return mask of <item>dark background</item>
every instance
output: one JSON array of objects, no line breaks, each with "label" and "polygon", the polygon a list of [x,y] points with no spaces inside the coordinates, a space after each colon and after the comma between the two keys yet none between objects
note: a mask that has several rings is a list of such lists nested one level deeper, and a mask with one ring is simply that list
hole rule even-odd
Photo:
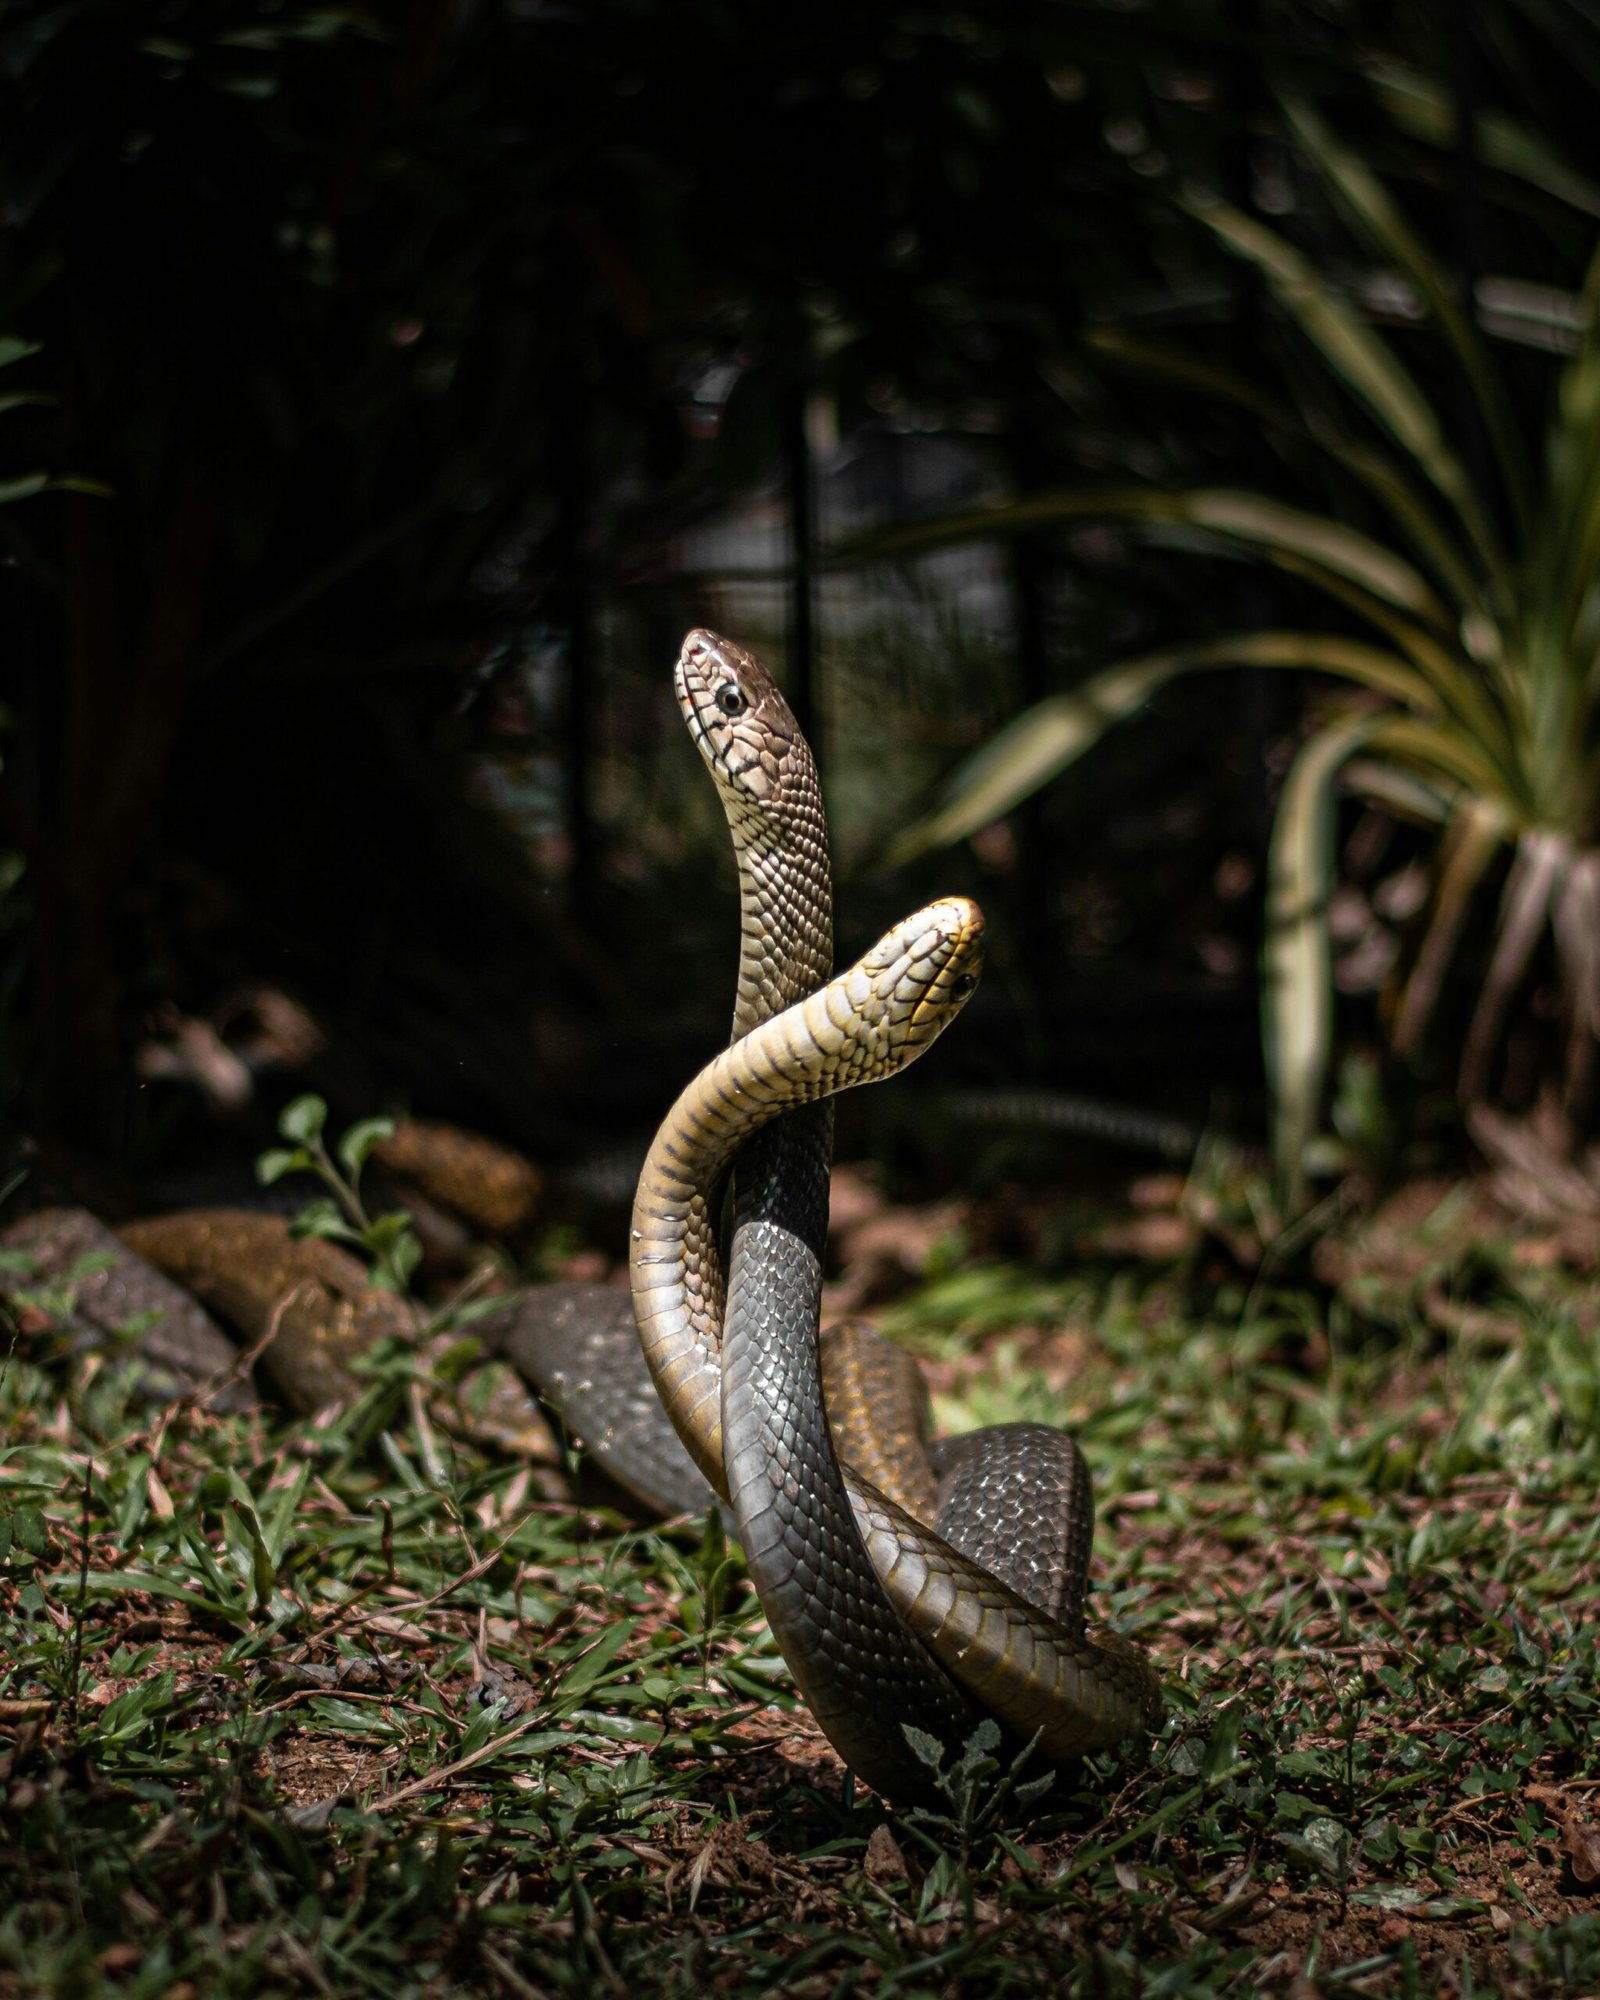
[{"label": "dark background", "polygon": [[[670,665],[685,627],[709,622],[762,653],[810,726],[831,804],[846,952],[935,891],[970,890],[991,916],[991,973],[932,1083],[1065,1088],[1260,1132],[1256,964],[1266,830],[1307,692],[1293,677],[1219,673],[1174,685],[1029,806],[973,844],[886,874],[876,859],[958,757],[1026,703],[1137,649],[1310,615],[1294,580],[1093,524],[873,561],[872,536],[957,506],[1104,479],[1247,484],[1330,505],[1243,414],[1109,364],[1089,336],[1107,326],[1178,338],[1192,355],[1293,381],[1291,343],[1258,289],[1174,198],[1214,190],[1321,255],[1344,243],[1285,132],[1279,94],[1305,94],[1379,172],[1468,296],[1484,272],[1580,283],[1594,223],[1485,166],[1477,137],[1504,112],[1579,163],[1591,147],[1600,37],[1588,5],[1203,0],[917,8],[468,0],[335,10],[241,1],[71,0],[0,8],[0,337],[28,343],[1,375],[0,580],[3,704],[0,1107],[13,1151],[116,1207],[257,1148],[286,1096],[318,1088],[342,1117],[405,1109],[499,1134],[556,1166],[629,1145],[726,1030],[736,932],[726,834],[670,696]],[[1453,133],[1406,130],[1373,80],[1396,62],[1432,80],[1457,109]],[[1352,977],[1341,1021],[1354,1042],[1373,1029],[1381,995]],[[1529,426],[1543,420],[1537,355],[1509,355]]]}]

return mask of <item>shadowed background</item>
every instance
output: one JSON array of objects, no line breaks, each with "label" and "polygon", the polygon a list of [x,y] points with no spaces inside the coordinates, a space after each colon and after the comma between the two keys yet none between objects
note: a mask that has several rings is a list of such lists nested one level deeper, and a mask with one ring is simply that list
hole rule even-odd
[{"label": "shadowed background", "polygon": [[[485,2],[352,9],[74,0],[0,19],[0,589],[5,683],[0,1114],[62,1177],[114,1207],[262,1144],[284,1099],[314,1087],[344,1116],[407,1109],[496,1133],[557,1166],[632,1144],[726,1028],[736,930],[725,835],[670,698],[669,666],[684,628],[708,622],[762,652],[810,728],[831,804],[846,952],[935,890],[976,893],[991,916],[992,966],[971,1021],[920,1086],[1073,1089],[1257,1136],[1265,1127],[1257,968],[1272,810],[1327,684],[1257,667],[1166,681],[1063,776],[958,844],[880,866],[959,760],[1012,717],[1124,657],[1264,628],[1361,626],[1289,561],[1263,562],[1182,520],[1025,510],[1035,498],[1240,488],[1368,528],[1378,510],[1328,436],[1370,445],[1383,413],[1349,406],[1269,267],[1219,240],[1208,202],[1293,242],[1347,310],[1380,328],[1436,412],[1491,519],[1511,525],[1480,403],[1402,263],[1354,250],[1337,179],[1283,107],[1305,104],[1391,191],[1495,357],[1514,424],[1536,441],[1549,414],[1552,359],[1583,344],[1581,294],[1597,209],[1582,176],[1600,44],[1584,7],[1260,0],[938,9]],[[1345,905],[1332,929],[1348,1044],[1380,1041],[1438,878],[1430,836],[1402,799],[1337,806]],[[1525,1108],[1555,1065],[1577,1130],[1589,1105],[1550,1007],[1534,1006],[1495,1083]],[[1408,1049],[1398,1093],[1445,1091],[1493,936],[1480,925],[1430,1043]],[[1236,391],[1241,377],[1297,411],[1298,440]],[[1528,959],[1529,987],[1559,990],[1561,964]]]}]

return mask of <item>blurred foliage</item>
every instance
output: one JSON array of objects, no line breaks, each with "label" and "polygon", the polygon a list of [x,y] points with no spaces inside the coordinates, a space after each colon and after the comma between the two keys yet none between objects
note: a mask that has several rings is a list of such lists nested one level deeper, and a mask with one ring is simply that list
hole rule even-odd
[{"label": "blurred foliage", "polygon": [[[895,844],[898,857],[975,832],[1068,766],[1175,675],[1224,666],[1303,668],[1335,676],[1362,692],[1305,740],[1282,787],[1272,844],[1264,996],[1277,1155],[1293,1201],[1305,1198],[1305,1153],[1320,1117],[1332,1055],[1330,904],[1336,885],[1334,797],[1340,783],[1401,818],[1435,830],[1432,889],[1391,982],[1388,1024],[1400,1052],[1416,1053],[1452,972],[1473,899],[1509,848],[1486,970],[1462,1035],[1459,1092],[1469,1107],[1490,1093],[1494,1051],[1513,997],[1527,985],[1541,938],[1553,939],[1566,1035],[1553,1063],[1573,1119],[1588,1115],[1599,1001],[1600,819],[1600,257],[1592,253],[1600,190],[1532,130],[1504,116],[1486,124],[1504,181],[1492,190],[1516,211],[1529,187],[1554,198],[1537,278],[1459,269],[1427,244],[1384,183],[1305,98],[1283,98],[1280,123],[1295,171],[1281,203],[1314,250],[1191,182],[1174,181],[1175,203],[1260,279],[1264,305],[1290,339],[1281,387],[1230,360],[1105,329],[1096,344],[1107,357],[1250,415],[1301,484],[1316,483],[1325,512],[1246,486],[1085,486],[899,532],[897,550],[1104,518],[1138,523],[1164,545],[1265,563],[1333,603],[1333,631],[1272,628],[1199,637],[1118,663],[1029,709],[955,773],[937,810]],[[1553,251],[1566,250],[1565,286],[1546,281]],[[1373,263],[1353,262],[1335,212]],[[1530,376],[1545,403],[1538,424],[1528,422]],[[1390,105],[1399,71],[1382,74],[1380,98]],[[1412,78],[1405,105],[1432,102]]]},{"label": "blurred foliage", "polygon": [[[1,327],[30,342],[29,460],[103,486],[6,515],[19,737],[3,800],[31,876],[35,958],[9,1074],[25,1117],[134,1152],[143,1115],[126,1087],[131,1043],[161,1001],[197,1009],[243,960],[270,958],[392,1062],[486,1014],[496,1023],[475,1088],[526,1126],[550,1081],[503,996],[561,986],[579,1012],[607,998],[580,933],[606,925],[583,878],[576,936],[464,786],[470,751],[497,729],[508,633],[554,648],[567,682],[545,719],[581,837],[598,608],[639,578],[645,641],[664,658],[695,604],[647,582],[672,531],[771,473],[796,387],[824,374],[848,410],[963,402],[988,430],[1037,398],[1038,366],[1075,321],[1098,264],[1121,269],[1136,233],[1107,231],[1107,201],[1143,198],[1104,126],[1137,78],[1135,29],[1112,8],[1027,7],[1002,26],[971,12],[886,12],[868,34],[857,11],[584,6],[361,9],[74,0],[10,12],[0,29]],[[1227,9],[1191,10],[1184,41],[1217,41]],[[229,960],[213,943],[228,928],[253,935]]]},{"label": "blurred foliage", "polygon": [[[1268,214],[1285,182],[1285,140],[1265,115],[1269,82],[1316,97],[1358,144],[1429,164],[1431,201],[1449,203],[1454,9],[1389,10],[1363,0],[1032,0],[1008,10],[650,6],[643,0],[327,9],[245,0],[63,0],[0,19],[0,338],[22,343],[4,465],[62,488],[0,510],[12,728],[0,821],[25,866],[29,975],[5,980],[3,1095],[14,1119],[132,1164],[158,1151],[180,1109],[133,1078],[134,1052],[167,1010],[204,1017],[249,979],[279,981],[332,1027],[336,1059],[304,1080],[346,1106],[407,1095],[539,1144],[604,1091],[639,1094],[614,1052],[669,1033],[678,994],[651,999],[683,838],[638,824],[638,801],[675,813],[679,784],[600,785],[601,750],[643,769],[670,716],[663,670],[683,626],[717,610],[716,579],[675,574],[675,538],[794,475],[798,411],[822,399],[862,449],[949,437],[1000,496],[1047,493],[1074,464],[1140,473],[1250,447],[1254,414],[1213,411],[1196,430],[1193,397],[1115,372],[1086,332],[1185,321],[1221,345],[1259,326],[1259,285],[1167,199],[1175,181]],[[965,636],[966,656],[1034,700],[1120,650],[1196,639],[1194,591],[1106,541],[1018,559],[1016,628]],[[1587,98],[1581,59],[1524,61],[1518,8],[1480,3],[1477,58],[1539,129],[1570,130]],[[494,759],[529,768],[545,832],[522,840],[493,808]],[[1250,605],[1220,565],[1202,625],[1225,631]],[[630,850],[607,868],[595,824],[611,811]],[[1516,141],[1486,114],[1484,156]],[[974,714],[1006,705],[975,684]]]}]

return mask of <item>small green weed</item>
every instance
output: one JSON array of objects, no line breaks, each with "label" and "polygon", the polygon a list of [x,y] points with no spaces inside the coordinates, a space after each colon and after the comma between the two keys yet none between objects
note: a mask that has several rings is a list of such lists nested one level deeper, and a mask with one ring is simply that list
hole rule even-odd
[{"label": "small green weed", "polygon": [[307,1094],[293,1100],[278,1117],[279,1133],[292,1144],[260,1154],[255,1166],[258,1181],[268,1186],[293,1173],[309,1174],[321,1181],[328,1193],[307,1204],[295,1219],[295,1233],[339,1240],[359,1249],[370,1260],[376,1282],[404,1296],[422,1256],[422,1247],[406,1209],[370,1216],[360,1193],[361,1173],[374,1147],[394,1134],[393,1120],[369,1117],[346,1129],[331,1154],[324,1137],[328,1108],[323,1098]]}]

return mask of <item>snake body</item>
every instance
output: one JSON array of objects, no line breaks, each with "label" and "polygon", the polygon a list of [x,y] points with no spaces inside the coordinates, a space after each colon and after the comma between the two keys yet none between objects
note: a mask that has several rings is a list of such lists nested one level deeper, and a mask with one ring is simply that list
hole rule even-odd
[{"label": "snake body", "polygon": [[[1003,1426],[923,1455],[900,1418],[892,1449],[871,1395],[850,1392],[894,1367],[866,1331],[848,1327],[817,1344],[822,1248],[826,1227],[827,1132],[813,1108],[841,1089],[902,1068],[949,1022],[976,978],[982,918],[957,898],[908,918],[847,973],[749,1031],[688,1086],[663,1125],[638,1186],[632,1250],[633,1295],[642,1344],[666,1409],[700,1471],[730,1503],[757,1590],[790,1668],[835,1747],[862,1776],[891,1795],[918,1795],[929,1781],[902,1733],[908,1719],[953,1746],[984,1711],[1062,1760],[1144,1730],[1159,1708],[1159,1687],[1144,1654],[1117,1638],[1086,1639],[1081,1621],[1092,1509],[1082,1458],[1064,1435],[1041,1425]],[[770,975],[796,911],[814,939],[832,900],[814,769],[780,695],[751,656],[705,632],[690,634],[678,665],[678,697],[726,808],[741,871],[742,1003],[753,949]],[[736,1154],[735,1218],[725,1283],[713,1221],[721,1177]],[[771,976],[754,997],[770,1006]]]}]

